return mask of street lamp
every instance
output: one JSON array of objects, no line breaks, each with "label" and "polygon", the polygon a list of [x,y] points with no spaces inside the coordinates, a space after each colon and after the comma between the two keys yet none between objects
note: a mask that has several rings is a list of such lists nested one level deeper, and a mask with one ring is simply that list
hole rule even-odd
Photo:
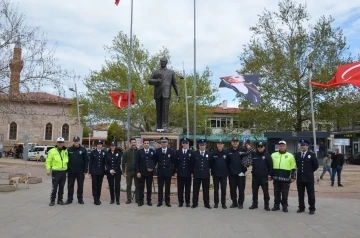
[{"label": "street lamp", "polygon": [[75,89],[73,88],[69,88],[70,91],[75,92],[76,96],[77,108],[78,126],[78,135],[80,138],[80,143],[82,143],[81,127],[80,117],[80,113],[79,108],[80,107],[79,102],[77,87],[76,83],[75,85]]},{"label": "street lamp", "polygon": [[180,79],[184,79],[185,95],[186,111],[186,133],[188,139],[189,137],[189,118],[188,103],[188,99],[189,97],[187,95],[187,82],[185,73],[184,64],[183,62],[183,76],[180,76]]}]

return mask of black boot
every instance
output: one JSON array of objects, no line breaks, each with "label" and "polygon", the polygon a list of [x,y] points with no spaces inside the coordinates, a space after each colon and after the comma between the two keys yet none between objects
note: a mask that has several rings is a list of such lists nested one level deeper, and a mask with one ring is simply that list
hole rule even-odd
[{"label": "black boot", "polygon": [[258,205],[254,203],[248,208],[252,210],[253,209],[257,209],[258,207]]},{"label": "black boot", "polygon": [[237,202],[233,202],[231,206],[229,207],[232,208],[237,208],[238,206]]},{"label": "black boot", "polygon": [[275,211],[281,210],[280,209],[279,205],[275,204],[273,208],[270,210]]},{"label": "black boot", "polygon": [[270,209],[269,204],[265,204],[264,208],[266,211],[270,211]]},{"label": "black boot", "polygon": [[287,213],[288,211],[288,210],[287,206],[283,206],[283,210],[282,208],[283,212]]}]

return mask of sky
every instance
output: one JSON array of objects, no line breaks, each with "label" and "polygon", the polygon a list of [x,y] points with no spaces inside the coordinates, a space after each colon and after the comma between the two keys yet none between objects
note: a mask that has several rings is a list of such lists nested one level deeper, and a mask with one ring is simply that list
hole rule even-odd
[{"label": "sky", "polygon": [[[90,70],[99,70],[108,56],[103,49],[103,45],[111,45],[112,40],[120,30],[128,34],[130,30],[130,6],[131,0],[121,0],[119,6],[114,5],[114,0],[64,0],[60,1],[40,0],[18,0],[19,11],[25,15],[28,25],[40,27],[47,35],[50,45],[57,45],[56,56],[63,68],[74,71],[78,75],[82,77],[89,75]],[[269,10],[277,10],[277,0],[255,0],[251,1],[229,0],[196,0],[196,66],[197,72],[202,72],[207,65],[213,73],[212,81],[215,87],[219,84],[219,77],[233,75],[240,67],[238,56],[241,52],[242,46],[248,42],[252,34],[248,28],[257,24],[258,16],[265,8]],[[181,71],[184,63],[186,73],[192,73],[194,69],[194,0],[134,0],[133,21],[133,32],[144,46],[152,53],[156,53],[164,46],[170,50],[173,68]],[[356,0],[339,1],[335,0],[307,1],[308,10],[314,23],[322,15],[332,15],[336,20],[334,24],[342,28],[353,53],[360,54],[360,1]],[[218,102],[228,99],[228,106],[232,107],[238,104],[234,101],[235,93],[229,89],[219,89],[219,95]],[[86,92],[86,88],[81,82],[77,82],[80,94]],[[69,91],[65,95],[71,98],[73,93]],[[307,2],[302,0],[297,0],[298,4]]]}]

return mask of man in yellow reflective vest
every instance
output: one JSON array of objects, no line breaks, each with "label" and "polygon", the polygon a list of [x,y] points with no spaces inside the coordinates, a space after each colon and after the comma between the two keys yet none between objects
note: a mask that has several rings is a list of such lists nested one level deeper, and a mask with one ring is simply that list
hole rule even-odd
[{"label": "man in yellow reflective vest", "polygon": [[288,212],[288,197],[290,185],[292,183],[296,180],[296,164],[294,156],[290,153],[286,151],[287,147],[286,142],[282,139],[279,143],[279,152],[274,152],[271,156],[272,160],[272,166],[273,170],[272,171],[271,178],[274,182],[273,181],[274,189],[274,206],[271,211],[275,211],[280,210],[280,203],[282,204],[283,212]]},{"label": "man in yellow reflective vest", "polygon": [[63,199],[64,187],[66,180],[66,175],[68,167],[68,163],[69,159],[68,156],[68,152],[64,144],[64,138],[60,137],[57,140],[57,146],[49,151],[45,163],[46,171],[47,175],[52,177],[52,185],[51,200],[49,206],[54,206],[55,204],[56,194],[58,190],[58,199],[57,203],[60,205],[64,205]]}]

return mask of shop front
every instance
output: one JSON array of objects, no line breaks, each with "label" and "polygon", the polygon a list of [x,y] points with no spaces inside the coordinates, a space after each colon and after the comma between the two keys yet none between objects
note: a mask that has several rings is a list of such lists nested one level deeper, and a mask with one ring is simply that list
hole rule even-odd
[{"label": "shop front", "polygon": [[[347,157],[360,152],[360,133],[341,133],[337,134],[334,134],[334,146],[340,146],[342,153],[344,153],[346,156]],[[340,143],[341,141],[341,145],[337,145]]]}]

